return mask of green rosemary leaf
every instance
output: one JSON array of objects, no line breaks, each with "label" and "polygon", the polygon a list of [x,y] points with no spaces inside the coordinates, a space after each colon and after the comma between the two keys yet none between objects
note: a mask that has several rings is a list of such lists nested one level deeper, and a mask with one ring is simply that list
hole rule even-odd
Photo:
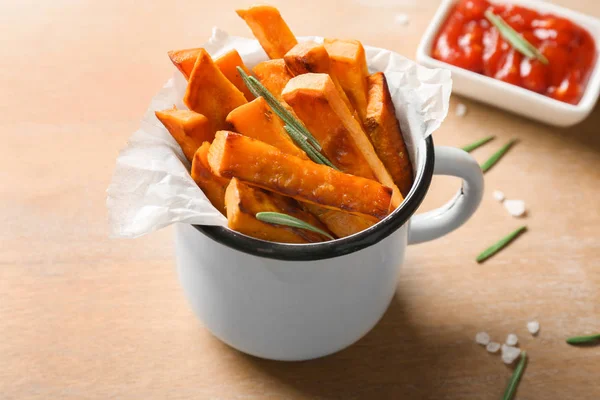
[{"label": "green rosemary leaf", "polygon": [[307,155],[313,162],[320,164],[326,165],[330,167],[339,171],[339,169],[334,165],[324,156],[317,150],[312,147],[306,140],[307,139],[293,127],[284,124],[284,128],[288,134],[292,139]]},{"label": "green rosemary leaf", "polygon": [[592,344],[596,343],[600,344],[600,334],[593,334],[595,335],[580,336],[568,338],[566,341],[567,343],[572,345],[585,344]]},{"label": "green rosemary leaf", "polygon": [[296,119],[288,110],[284,108],[282,104],[254,77],[249,77],[249,81],[255,86],[260,94],[266,101],[276,114],[283,120],[285,124],[292,126],[300,132],[307,138],[308,142],[319,150],[321,150],[320,144],[301,122]]},{"label": "green rosemary leaf", "polygon": [[467,152],[470,152],[478,148],[487,143],[495,138],[495,136],[490,136],[483,138],[465,146],[461,149]]},{"label": "green rosemary leaf", "polygon": [[537,59],[544,64],[548,64],[549,62],[547,58],[534,46],[529,42],[520,34],[516,31],[499,16],[495,14],[490,10],[485,11],[485,17],[494,25],[505,40],[516,50],[527,57]]},{"label": "green rosemary leaf", "polygon": [[500,149],[495,153],[486,161],[482,164],[481,168],[483,172],[486,172],[496,164],[498,160],[504,156],[504,155],[516,141],[516,139],[512,139]]},{"label": "green rosemary leaf", "polygon": [[340,169],[338,168],[333,164],[321,153],[315,150],[315,156],[321,161],[321,165],[322,164],[329,166],[329,167],[338,171],[340,171]]},{"label": "green rosemary leaf", "polygon": [[308,223],[299,219],[286,214],[275,212],[260,212],[256,214],[256,218],[260,221],[273,224],[289,226],[290,227],[303,229],[318,233],[332,240],[335,239],[331,235],[324,231]]},{"label": "green rosemary leaf", "polygon": [[523,374],[527,360],[527,356],[526,351],[522,351],[520,360],[512,375],[504,394],[501,400],[510,400],[513,398],[517,388],[517,386]]},{"label": "green rosemary leaf", "polygon": [[340,170],[332,164],[325,156],[320,153],[321,147],[317,140],[310,133],[289,111],[285,109],[277,99],[255,78],[248,75],[241,67],[236,67],[245,84],[254,95],[258,97],[263,97],[274,113],[280,117],[284,123],[284,128],[288,134],[294,141],[314,162],[326,165],[337,170]]},{"label": "green rosemary leaf", "polygon": [[317,140],[312,135],[289,111],[285,109],[279,101],[254,77],[248,75],[242,68],[238,66],[237,69],[245,84],[254,95],[258,97],[263,97],[267,103],[275,113],[277,115],[283,120],[285,124],[292,126],[298,130],[312,145],[320,151],[321,147]]},{"label": "green rosemary leaf", "polygon": [[495,254],[501,250],[518,236],[522,233],[527,230],[527,226],[522,226],[501,239],[497,242],[482,252],[476,259],[477,263],[481,263]]},{"label": "green rosemary leaf", "polygon": [[248,83],[247,78],[249,78],[249,77],[241,67],[237,67],[241,74],[245,74],[242,77],[246,86],[255,97],[262,97],[260,91],[253,85]]}]

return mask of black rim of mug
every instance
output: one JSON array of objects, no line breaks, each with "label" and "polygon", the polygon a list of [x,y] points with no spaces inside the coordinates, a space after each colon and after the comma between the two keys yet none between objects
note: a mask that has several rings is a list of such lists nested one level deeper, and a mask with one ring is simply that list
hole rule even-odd
[{"label": "black rim of mug", "polygon": [[423,173],[417,174],[413,187],[400,206],[384,219],[370,228],[350,236],[332,241],[307,244],[291,244],[271,242],[253,238],[220,226],[209,226],[193,225],[197,230],[219,243],[236,250],[259,257],[290,261],[312,261],[338,257],[352,253],[373,245],[386,238],[408,221],[422,202],[429,188],[432,179],[435,161],[433,140],[431,136],[425,139],[426,158],[421,167]]}]

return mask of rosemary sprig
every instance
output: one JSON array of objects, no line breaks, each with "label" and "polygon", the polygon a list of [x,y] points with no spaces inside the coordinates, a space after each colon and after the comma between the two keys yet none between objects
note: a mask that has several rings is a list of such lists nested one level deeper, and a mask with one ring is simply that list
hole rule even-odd
[{"label": "rosemary sprig", "polygon": [[517,386],[523,374],[527,359],[526,351],[522,351],[520,360],[512,375],[504,394],[501,400],[510,400],[513,398],[517,388]]},{"label": "rosemary sprig", "polygon": [[258,97],[263,97],[273,111],[284,123],[284,128],[293,141],[305,152],[310,159],[316,163],[326,165],[334,169],[339,170],[336,166],[331,163],[324,155],[320,153],[322,149],[319,143],[300,121],[299,121],[255,78],[247,74],[239,65],[237,69],[245,84],[254,95]]},{"label": "rosemary sprig", "polygon": [[522,233],[527,230],[527,226],[521,226],[521,227],[512,232],[504,237],[494,244],[482,252],[476,259],[477,263],[481,263],[495,254],[501,250],[518,236]]},{"label": "rosemary sprig", "polygon": [[566,342],[571,345],[588,344],[600,343],[600,334],[595,334],[593,335],[581,336],[573,337],[566,339]]},{"label": "rosemary sprig", "polygon": [[288,134],[297,145],[314,161],[318,163],[326,165],[334,169],[340,170],[334,165],[324,156],[310,145],[305,137],[293,127],[288,125],[284,125],[284,128]]},{"label": "rosemary sprig", "polygon": [[465,146],[461,149],[467,152],[470,152],[476,149],[489,142],[495,138],[495,136],[490,136],[483,138]]},{"label": "rosemary sprig", "polygon": [[547,58],[534,46],[529,42],[520,34],[516,31],[499,16],[495,14],[490,10],[485,11],[485,17],[494,25],[505,40],[516,50],[528,58],[537,59],[544,64],[548,64],[549,62]]},{"label": "rosemary sprig", "polygon": [[283,225],[295,228],[298,228],[311,231],[322,235],[332,240],[335,239],[331,235],[324,231],[306,222],[299,219],[286,214],[275,212],[259,212],[254,216],[260,221],[272,224]]},{"label": "rosemary sprig", "polygon": [[486,172],[496,164],[498,160],[504,156],[504,155],[516,141],[516,139],[512,139],[495,153],[486,161],[481,165],[482,172]]},{"label": "rosemary sprig", "polygon": [[248,75],[242,68],[238,66],[237,69],[243,79],[245,84],[254,95],[258,97],[263,97],[272,110],[283,120],[285,124],[293,127],[306,137],[308,142],[315,147],[318,151],[322,150],[321,146],[311,133],[287,110],[280,103],[256,78]]}]

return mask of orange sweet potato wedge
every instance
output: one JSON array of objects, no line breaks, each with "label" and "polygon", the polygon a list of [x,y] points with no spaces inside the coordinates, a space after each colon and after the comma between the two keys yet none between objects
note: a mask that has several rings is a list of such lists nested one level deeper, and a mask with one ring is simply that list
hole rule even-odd
[{"label": "orange sweet potato wedge", "polygon": [[159,111],[155,111],[155,115],[162,123],[181,147],[187,159],[191,162],[195,152],[201,145],[205,141],[211,142],[214,137],[215,132],[210,125],[208,120],[204,115],[188,110],[179,110],[174,107],[170,109]]},{"label": "orange sweet potato wedge", "polygon": [[[305,153],[293,143],[283,128],[283,123],[278,116],[274,114],[264,99],[260,97],[253,101],[237,108],[228,115],[227,119],[233,126],[235,131],[249,137],[262,141],[275,147],[284,152],[304,159],[308,159]],[[363,216],[357,216],[345,212],[327,209],[312,204],[302,203],[302,207],[316,216],[332,232],[339,237],[345,237],[363,230],[373,225],[378,220],[372,218],[368,219]]]},{"label": "orange sweet potato wedge", "polygon": [[256,77],[271,94],[278,99],[281,100],[281,92],[288,82],[293,76],[288,69],[284,60],[282,59],[275,59],[262,62],[256,65],[252,70]]},{"label": "orange sweet potato wedge", "polygon": [[330,58],[323,44],[319,44],[314,42],[305,42],[303,43],[298,43],[283,56],[286,66],[293,75],[299,75],[307,73],[329,73],[330,67]]},{"label": "orange sweet potato wedge", "polygon": [[321,145],[325,156],[337,167],[347,173],[371,179],[378,180],[365,156],[338,114],[332,108],[331,100],[343,103],[333,84],[331,78],[325,74],[305,74],[293,78],[284,89],[282,96]]},{"label": "orange sweet potato wedge", "polygon": [[230,180],[216,175],[211,170],[208,163],[208,153],[210,146],[210,142],[204,142],[195,153],[192,161],[191,176],[196,183],[204,193],[213,206],[219,210],[224,215],[226,215],[225,204],[225,195],[226,189],[229,184]]},{"label": "orange sweet potato wedge", "polygon": [[325,39],[324,45],[331,59],[331,74],[336,77],[346,93],[349,99],[360,118],[363,122],[366,115],[367,101],[367,94],[368,90],[367,85],[368,69],[366,61],[365,51],[360,41],[352,40]]},{"label": "orange sweet potato wedge", "polygon": [[391,176],[377,155],[369,139],[363,130],[360,124],[353,116],[343,102],[330,77],[325,74],[311,74],[298,75],[288,82],[282,94],[283,98],[293,109],[322,147],[325,155],[336,167],[347,173],[379,181],[384,185],[394,190],[393,208],[397,207],[403,199]]},{"label": "orange sweet potato wedge", "polygon": [[352,235],[368,228],[376,224],[379,220],[373,217],[364,215],[356,215],[342,211],[329,209],[309,203],[302,203],[304,208],[315,216],[336,236],[340,238]]},{"label": "orange sweet potato wedge", "polygon": [[237,14],[245,21],[260,44],[270,58],[274,59],[283,57],[297,42],[296,38],[286,23],[281,16],[277,8],[265,5],[255,5],[247,9],[242,9],[236,10]]},{"label": "orange sweet potato wedge", "polygon": [[300,43],[295,46],[284,56],[284,60],[289,71],[295,76],[308,73],[323,73],[330,74],[332,80],[344,102],[353,113],[354,109],[336,76],[331,75],[330,62],[330,58],[328,53],[323,44],[319,44],[312,42],[306,42]]},{"label": "orange sweet potato wedge", "polygon": [[225,197],[228,225],[233,230],[259,239],[276,242],[295,243],[310,243],[328,240],[325,236],[311,231],[263,222],[256,219],[255,215],[260,212],[280,212],[298,218],[314,226],[327,231],[326,227],[311,214],[302,210],[296,200],[247,185],[233,177],[226,191]]},{"label": "orange sweet potato wedge", "polygon": [[283,127],[283,122],[271,109],[263,98],[260,97],[231,111],[227,117],[227,121],[233,126],[233,130],[246,136],[262,141],[275,147],[284,152],[305,159],[309,159],[301,149],[296,146]]},{"label": "orange sweet potato wedge", "polygon": [[172,62],[184,76],[187,80],[189,77],[196,61],[197,57],[200,52],[201,48],[192,48],[194,49],[173,50],[168,52],[168,55]]},{"label": "orange sweet potato wedge", "polygon": [[388,215],[391,206],[392,190],[373,180],[347,174],[325,166],[287,154],[268,144],[233,132],[218,131],[210,148],[208,158],[210,167],[214,173],[225,178],[235,177],[249,184],[306,202],[332,209],[345,211],[359,215],[368,215],[381,219]]},{"label": "orange sweet potato wedge", "polygon": [[[249,91],[235,67],[239,66],[249,74],[249,71],[243,62],[237,50],[233,49],[215,60],[215,64],[230,82],[243,93],[247,100],[250,101],[256,97]],[[174,65],[179,69],[186,79],[189,79],[195,64],[196,60],[202,49],[199,48],[169,51],[168,54]]]},{"label": "orange sweet potato wedge", "polygon": [[253,100],[255,97],[246,86],[241,76],[237,70],[238,66],[242,68],[248,75],[250,72],[243,62],[237,50],[233,49],[215,60],[215,63],[218,68],[233,85],[244,94],[245,98],[249,101]]},{"label": "orange sweet potato wedge", "polygon": [[209,54],[203,49],[201,49],[196,60],[195,64],[190,76],[186,92],[184,96],[184,102],[189,109],[204,115],[208,120],[215,131],[228,128],[226,117],[229,112],[239,106],[247,102],[244,94],[231,83],[219,69],[215,64]]},{"label": "orange sweet potato wedge", "polygon": [[364,122],[365,131],[369,136],[376,152],[397,185],[403,196],[407,195],[413,183],[413,172],[411,163],[397,118],[385,76],[381,71],[368,76],[368,102],[366,118]]}]

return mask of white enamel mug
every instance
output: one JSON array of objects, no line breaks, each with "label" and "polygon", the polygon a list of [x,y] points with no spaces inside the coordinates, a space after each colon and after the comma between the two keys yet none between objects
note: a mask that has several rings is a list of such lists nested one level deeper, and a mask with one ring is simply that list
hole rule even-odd
[{"label": "white enamel mug", "polygon": [[[413,139],[409,151],[415,167],[415,183],[401,206],[385,219],[369,229],[346,238],[318,244],[284,244],[262,241],[219,227],[195,226],[180,224],[176,226],[176,254],[179,279],[192,308],[205,327],[225,343],[245,353],[264,358],[278,360],[307,360],[331,354],[351,345],[373,328],[388,307],[397,287],[400,267],[404,259],[406,246],[439,238],[459,227],[475,212],[482,198],[483,178],[479,165],[465,151],[448,147],[434,147],[431,137],[424,140]],[[433,174],[457,176],[462,179],[462,187],[453,200],[437,210],[412,216],[427,193]]]}]

